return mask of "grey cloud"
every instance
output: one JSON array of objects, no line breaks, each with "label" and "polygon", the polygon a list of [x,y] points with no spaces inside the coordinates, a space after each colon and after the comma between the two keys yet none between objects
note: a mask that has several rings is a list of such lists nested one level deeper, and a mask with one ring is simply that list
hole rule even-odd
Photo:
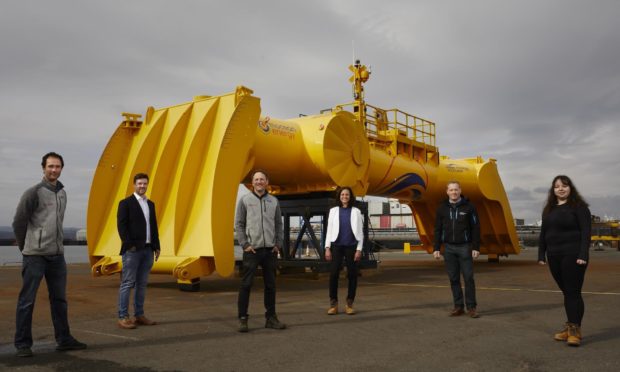
[{"label": "grey cloud", "polygon": [[620,173],[615,135],[620,117],[620,41],[619,4],[615,1],[599,1],[594,5],[583,1],[507,2],[486,1],[452,2],[393,1],[388,5],[371,1],[239,1],[217,2],[120,1],[92,2],[24,0],[4,3],[0,18],[0,44],[4,53],[0,63],[0,129],[0,172],[8,176],[0,183],[0,225],[8,224],[20,193],[41,176],[38,164],[42,153],[52,148],[64,154],[69,164],[61,177],[70,192],[68,223],[83,226],[90,179],[105,144],[121,120],[121,111],[144,113],[147,106],[163,107],[190,100],[196,94],[225,94],[241,84],[255,90],[265,114],[284,119],[312,113],[351,100],[348,66],[352,60],[352,40],[358,57],[374,71],[366,87],[367,102],[384,108],[397,108],[437,122],[437,142],[442,154],[456,158],[480,155],[496,159],[516,217],[538,219],[549,181],[559,173],[569,174],[589,201],[618,194],[609,177]]},{"label": "grey cloud", "polygon": [[616,220],[620,219],[620,195],[615,195],[613,196],[608,196],[590,197],[585,199],[590,205],[591,213],[600,217],[605,217]]},{"label": "grey cloud", "polygon": [[514,200],[529,201],[534,199],[529,190],[526,190],[519,187],[515,187],[507,192],[508,196],[512,202],[512,200]]},{"label": "grey cloud", "polygon": [[547,194],[549,189],[545,187],[537,187],[532,190],[536,193]]}]

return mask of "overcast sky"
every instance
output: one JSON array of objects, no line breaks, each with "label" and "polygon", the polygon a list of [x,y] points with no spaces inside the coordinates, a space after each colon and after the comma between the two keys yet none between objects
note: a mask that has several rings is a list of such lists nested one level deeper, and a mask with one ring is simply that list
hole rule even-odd
[{"label": "overcast sky", "polygon": [[380,107],[400,109],[436,122],[437,144],[442,154],[456,158],[480,156],[497,159],[500,174],[511,201],[514,216],[536,222],[552,178],[558,174],[569,174],[589,203],[594,214],[620,216],[620,150],[620,1],[606,1],[413,1],[275,1],[271,0],[225,1],[38,1],[3,1],[0,16],[0,172],[0,225],[10,225],[20,195],[41,178],[40,158],[47,150],[64,154],[66,166],[61,177],[70,198],[64,226],[84,226],[90,183],[101,152],[121,120],[121,111],[144,113],[147,106],[163,107],[185,102],[198,94],[219,95],[233,91],[236,85],[249,86],[261,100],[262,114],[283,119],[309,114],[351,100],[348,66],[354,55],[372,68],[372,76],[366,87],[366,101]]}]

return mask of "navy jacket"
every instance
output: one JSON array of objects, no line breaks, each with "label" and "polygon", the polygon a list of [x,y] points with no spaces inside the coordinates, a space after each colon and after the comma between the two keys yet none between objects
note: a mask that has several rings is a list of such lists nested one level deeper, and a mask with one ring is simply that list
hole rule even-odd
[{"label": "navy jacket", "polygon": [[461,200],[457,203],[450,203],[448,198],[437,207],[435,227],[434,230],[434,250],[439,251],[442,243],[446,243],[458,245],[470,243],[473,250],[480,251],[480,226],[478,216],[474,205],[470,203],[468,199],[461,195]]},{"label": "navy jacket", "polygon": [[[146,243],[146,220],[141,207],[134,194],[119,202],[117,216],[117,227],[122,243],[120,254],[123,255],[127,249],[135,246],[138,250],[144,248]],[[147,200],[149,209],[151,240],[151,247],[153,251],[160,250],[160,246],[158,230],[154,204],[151,200]]]}]

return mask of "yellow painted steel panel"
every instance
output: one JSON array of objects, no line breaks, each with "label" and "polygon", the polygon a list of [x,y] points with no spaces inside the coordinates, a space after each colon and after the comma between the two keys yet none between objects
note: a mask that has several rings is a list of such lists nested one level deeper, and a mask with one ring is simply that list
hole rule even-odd
[{"label": "yellow painted steel panel", "polygon": [[133,117],[121,124],[106,147],[97,167],[91,188],[87,219],[87,235],[90,259],[94,275],[112,274],[121,270],[120,241],[116,228],[116,214],[118,202],[131,193],[133,176],[140,171],[150,175],[148,195],[156,204],[162,251],[160,259],[154,265],[152,272],[174,274],[180,281],[207,275],[216,270],[223,276],[230,275],[234,269],[233,238],[233,220],[238,185],[245,172],[245,167],[256,133],[255,126],[260,113],[259,99],[252,96],[250,89],[239,87],[234,93],[218,97],[199,97],[192,102],[158,110],[149,108],[144,124]]}]

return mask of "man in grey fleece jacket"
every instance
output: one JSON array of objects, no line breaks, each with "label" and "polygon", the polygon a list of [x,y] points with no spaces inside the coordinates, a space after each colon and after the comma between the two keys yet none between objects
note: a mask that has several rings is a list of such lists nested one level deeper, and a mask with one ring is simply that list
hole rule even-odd
[{"label": "man in grey fleece jacket", "polygon": [[67,271],[64,257],[63,234],[63,221],[67,198],[63,185],[58,179],[64,166],[63,158],[59,154],[51,152],[42,157],[43,181],[25,191],[21,198],[14,217],[13,228],[17,243],[23,256],[22,265],[22,274],[23,284],[18,299],[16,315],[16,330],[14,343],[19,357],[32,357],[32,317],[37,290],[43,277],[45,277],[48,289],[51,311],[58,351],[85,349],[87,346],[73,338],[70,332],[68,321],[66,295],[66,285]]},{"label": "man in grey fleece jacket", "polygon": [[283,329],[287,326],[279,321],[276,314],[275,300],[276,296],[275,280],[277,260],[277,256],[283,240],[282,219],[278,200],[267,192],[268,178],[264,171],[257,170],[252,172],[252,177],[253,192],[244,196],[239,200],[236,212],[235,230],[237,239],[243,250],[242,279],[238,299],[239,332],[248,332],[248,310],[250,293],[256,271],[259,265],[262,269],[264,282],[264,302],[266,310],[265,315],[266,321],[264,328]]}]

